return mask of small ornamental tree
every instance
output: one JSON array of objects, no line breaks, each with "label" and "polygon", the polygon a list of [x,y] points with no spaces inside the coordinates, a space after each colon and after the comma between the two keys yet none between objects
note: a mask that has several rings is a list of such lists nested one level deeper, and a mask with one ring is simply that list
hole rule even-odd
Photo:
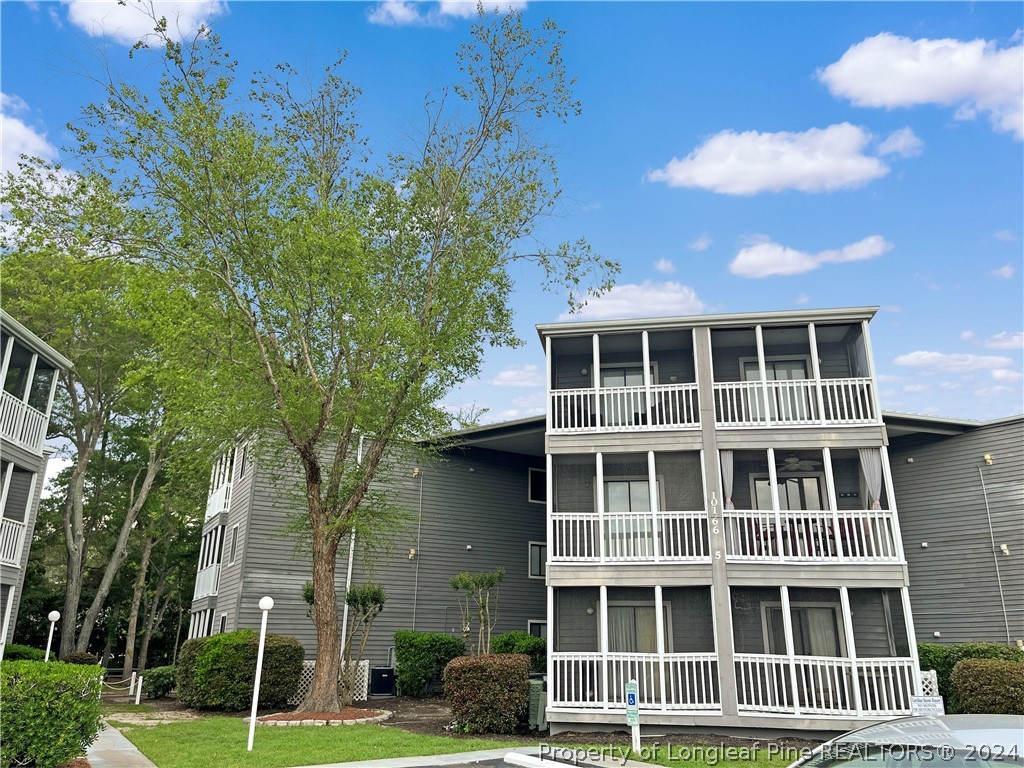
[{"label": "small ornamental tree", "polygon": [[461,572],[449,580],[453,590],[462,592],[459,601],[463,619],[463,633],[468,646],[472,616],[475,612],[478,621],[477,642],[473,649],[476,654],[489,654],[492,632],[498,618],[498,586],[504,577],[504,568],[499,568],[494,571],[477,573]]},{"label": "small ornamental tree", "polygon": [[[345,600],[350,610],[348,633],[344,644],[341,683],[341,702],[344,707],[353,704],[355,693],[355,683],[358,665],[362,658],[373,622],[383,609],[387,597],[382,585],[374,583],[352,586],[346,593]],[[357,651],[353,657],[353,643],[358,633],[359,638]]]}]

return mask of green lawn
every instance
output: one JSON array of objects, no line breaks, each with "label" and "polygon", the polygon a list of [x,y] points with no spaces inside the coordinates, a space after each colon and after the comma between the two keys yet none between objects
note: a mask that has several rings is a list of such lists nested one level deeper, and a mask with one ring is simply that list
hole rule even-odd
[{"label": "green lawn", "polygon": [[133,726],[117,722],[115,715],[110,719],[117,728],[160,768],[230,768],[250,766],[262,768],[280,768],[328,763],[450,753],[515,746],[509,742],[429,736],[373,725],[317,727],[257,727],[253,753],[246,752],[248,725],[239,717],[209,717],[193,721],[153,726]]}]

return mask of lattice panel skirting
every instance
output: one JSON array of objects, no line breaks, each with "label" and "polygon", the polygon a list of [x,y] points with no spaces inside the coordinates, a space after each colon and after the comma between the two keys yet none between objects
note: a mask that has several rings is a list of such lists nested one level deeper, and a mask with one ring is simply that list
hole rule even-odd
[{"label": "lattice panel skirting", "polygon": [[[315,669],[316,661],[303,661],[303,667],[301,673],[298,687],[295,693],[287,702],[291,705],[296,705],[303,699],[310,689]],[[355,701],[363,701],[367,699],[369,679],[369,660],[363,660],[358,663],[355,682]],[[341,687],[339,682],[339,693]]]},{"label": "lattice panel skirting", "polygon": [[937,673],[935,670],[921,670],[921,676],[922,688],[921,695],[926,696],[940,696]]}]

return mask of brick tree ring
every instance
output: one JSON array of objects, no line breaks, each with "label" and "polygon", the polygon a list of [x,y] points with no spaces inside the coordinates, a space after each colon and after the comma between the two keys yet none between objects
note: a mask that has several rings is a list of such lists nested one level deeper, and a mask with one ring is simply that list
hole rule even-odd
[{"label": "brick tree ring", "polygon": [[[382,722],[392,717],[392,712],[387,710],[371,710],[352,707],[345,707],[339,712],[287,712],[261,716],[257,718],[257,725],[276,726],[325,726],[350,725]],[[250,718],[246,717],[245,722],[249,722]]]}]

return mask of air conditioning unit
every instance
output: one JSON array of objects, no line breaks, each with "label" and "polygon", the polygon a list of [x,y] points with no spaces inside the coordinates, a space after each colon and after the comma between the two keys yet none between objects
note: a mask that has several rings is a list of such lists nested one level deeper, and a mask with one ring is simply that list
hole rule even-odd
[{"label": "air conditioning unit", "polygon": [[529,685],[528,724],[530,729],[543,731],[548,729],[546,718],[547,695],[545,689],[545,684],[543,680],[536,680],[530,679]]}]

